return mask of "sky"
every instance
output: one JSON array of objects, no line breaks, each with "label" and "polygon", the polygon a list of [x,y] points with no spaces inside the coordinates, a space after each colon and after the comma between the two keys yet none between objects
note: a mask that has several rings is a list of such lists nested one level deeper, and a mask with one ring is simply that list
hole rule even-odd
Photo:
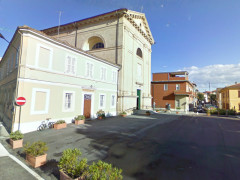
[{"label": "sky", "polygon": [[[152,46],[152,73],[161,72],[172,72],[182,70],[188,71],[190,80],[196,83],[200,91],[209,90],[209,84],[211,90],[233,84],[236,82],[240,83],[240,0],[117,0],[21,0],[0,0],[0,31],[9,42],[18,26],[27,25],[38,30],[58,25],[59,11],[62,11],[61,20],[61,24],[67,23],[104,13],[120,8],[124,8],[145,13],[151,31],[156,43]],[[3,39],[0,39],[0,57],[2,57],[8,45]]]}]

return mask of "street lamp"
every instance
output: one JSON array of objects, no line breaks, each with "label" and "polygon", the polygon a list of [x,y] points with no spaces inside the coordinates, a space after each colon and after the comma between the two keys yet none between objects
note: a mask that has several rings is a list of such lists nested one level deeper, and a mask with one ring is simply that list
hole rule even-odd
[{"label": "street lamp", "polygon": [[10,43],[0,32],[0,38],[4,39],[7,43],[8,41],[8,44],[15,48],[18,54],[18,50],[14,45],[10,44]]}]

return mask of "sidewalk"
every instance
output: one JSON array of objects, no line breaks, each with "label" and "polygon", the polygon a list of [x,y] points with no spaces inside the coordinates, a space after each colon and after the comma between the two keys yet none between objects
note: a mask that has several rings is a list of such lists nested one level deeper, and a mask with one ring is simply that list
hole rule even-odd
[{"label": "sidewalk", "polygon": [[39,180],[43,180],[43,178],[42,178],[27,166],[19,160],[14,156],[9,153],[0,142],[0,179],[9,180],[21,178],[21,180],[33,180],[37,179]]}]

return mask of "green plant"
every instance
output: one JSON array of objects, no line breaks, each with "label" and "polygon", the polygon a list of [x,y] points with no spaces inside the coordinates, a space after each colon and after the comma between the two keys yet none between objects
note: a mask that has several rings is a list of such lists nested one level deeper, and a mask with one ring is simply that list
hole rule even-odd
[{"label": "green plant", "polygon": [[218,111],[220,115],[225,115],[226,114],[226,110],[222,109],[219,109]]},{"label": "green plant", "polygon": [[13,141],[23,139],[24,136],[23,135],[20,131],[14,131],[16,132],[11,132],[10,135],[10,139],[15,140]]},{"label": "green plant", "polygon": [[231,110],[228,110],[228,114],[231,115],[235,115],[236,113],[237,112],[233,109],[229,109]]},{"label": "green plant", "polygon": [[115,167],[112,167],[112,165],[107,163],[100,160],[97,163],[93,162],[93,164],[89,166],[89,169],[86,173],[85,171],[86,176],[85,176],[87,180],[122,180],[123,178],[121,174],[122,173],[122,169],[119,169]]},{"label": "green plant", "polygon": [[25,153],[36,157],[42,155],[43,155],[47,152],[48,148],[45,142],[40,141],[36,141],[38,142],[35,142],[31,144],[29,144],[29,142],[24,145],[24,151]]},{"label": "green plant", "polygon": [[85,116],[83,115],[79,115],[73,119],[76,121],[81,120],[85,120]]},{"label": "green plant", "polygon": [[128,114],[124,111],[120,113],[120,115],[124,115]]},{"label": "green plant", "polygon": [[58,121],[54,123],[56,124],[62,124],[66,123],[65,120],[58,120]]},{"label": "green plant", "polygon": [[103,110],[99,110],[98,112],[97,110],[97,117],[103,117],[104,119],[105,115],[105,112]]},{"label": "green plant", "polygon": [[182,109],[180,107],[176,107],[177,111],[178,110]]},{"label": "green plant", "polygon": [[87,169],[88,165],[87,164],[87,158],[81,159],[80,158],[82,154],[80,150],[76,148],[73,149],[68,149],[64,150],[61,158],[60,159],[58,166],[60,170],[61,170],[69,176],[74,179],[75,178],[79,177],[83,177],[84,176],[83,174]]},{"label": "green plant", "polygon": [[218,110],[216,109],[211,109],[210,112],[212,114],[218,114]]},{"label": "green plant", "polygon": [[146,114],[150,114],[150,111],[146,111]]}]

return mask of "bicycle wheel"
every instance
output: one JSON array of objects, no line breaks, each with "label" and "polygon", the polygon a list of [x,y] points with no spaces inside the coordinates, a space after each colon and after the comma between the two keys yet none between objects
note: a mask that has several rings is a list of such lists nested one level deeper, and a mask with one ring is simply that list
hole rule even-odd
[{"label": "bicycle wheel", "polygon": [[44,125],[42,123],[38,128],[39,131],[41,131],[45,129]]},{"label": "bicycle wheel", "polygon": [[53,128],[54,127],[54,123],[53,122],[49,122],[48,124],[48,128]]}]

